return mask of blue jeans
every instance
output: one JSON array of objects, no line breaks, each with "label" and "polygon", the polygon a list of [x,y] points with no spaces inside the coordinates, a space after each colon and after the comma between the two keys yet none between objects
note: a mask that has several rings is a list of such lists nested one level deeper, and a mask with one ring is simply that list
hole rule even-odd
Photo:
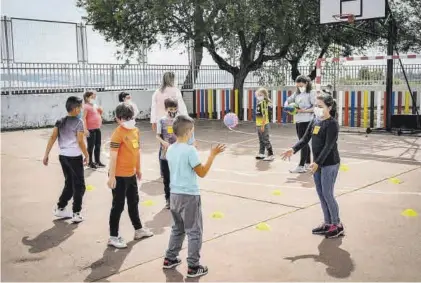
[{"label": "blue jeans", "polygon": [[340,223],[339,212],[339,207],[334,195],[334,186],[338,173],[340,164],[320,167],[317,172],[313,175],[316,188],[321,204],[322,209],[324,216],[324,220],[325,224],[334,224],[336,225]]}]

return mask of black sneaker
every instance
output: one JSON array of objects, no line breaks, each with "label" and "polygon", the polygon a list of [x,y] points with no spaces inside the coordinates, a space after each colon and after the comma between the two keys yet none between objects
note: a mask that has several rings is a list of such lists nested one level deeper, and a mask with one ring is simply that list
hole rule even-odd
[{"label": "black sneaker", "polygon": [[164,259],[163,268],[166,269],[170,269],[175,267],[181,264],[181,259],[177,258],[175,260],[171,260],[171,259],[166,258]]},{"label": "black sneaker", "polygon": [[344,229],[342,225],[331,225],[329,229],[325,234],[325,238],[336,238],[340,236],[344,235]]},{"label": "black sneaker", "polygon": [[91,164],[90,162],[89,167],[93,169],[97,169],[98,168],[96,164],[92,163]]},{"label": "black sneaker", "polygon": [[187,277],[191,278],[198,277],[205,275],[208,273],[208,268],[205,266],[199,265],[195,267],[188,267]]},{"label": "black sneaker", "polygon": [[100,162],[98,162],[95,164],[98,168],[102,168],[106,167],[106,165]]},{"label": "black sneaker", "polygon": [[327,224],[324,223],[322,224],[321,225],[317,227],[312,230],[312,234],[320,235],[324,235],[329,230],[330,226]]}]

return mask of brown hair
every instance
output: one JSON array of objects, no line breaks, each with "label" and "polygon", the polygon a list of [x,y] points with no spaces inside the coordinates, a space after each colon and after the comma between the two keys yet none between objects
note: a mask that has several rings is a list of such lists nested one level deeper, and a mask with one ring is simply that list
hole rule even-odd
[{"label": "brown hair", "polygon": [[84,93],[83,98],[85,103],[87,103],[89,98],[94,95],[94,92],[90,91],[88,91]]}]

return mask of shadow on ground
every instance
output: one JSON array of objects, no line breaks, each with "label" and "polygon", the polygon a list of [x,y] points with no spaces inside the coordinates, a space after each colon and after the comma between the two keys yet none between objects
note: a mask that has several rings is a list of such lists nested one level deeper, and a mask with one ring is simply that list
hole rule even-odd
[{"label": "shadow on ground", "polygon": [[58,246],[65,241],[74,234],[74,230],[79,226],[73,223],[68,222],[63,219],[59,219],[53,221],[54,226],[49,229],[44,231],[31,240],[27,235],[22,238],[22,243],[26,246],[30,247],[28,251],[31,253],[40,253],[47,250]]},{"label": "shadow on ground", "polygon": [[355,269],[355,265],[353,261],[349,252],[340,248],[340,246],[342,243],[342,238],[338,238],[334,239],[323,239],[318,247],[319,251],[319,255],[313,255],[309,254],[290,257],[284,258],[292,262],[303,259],[312,259],[316,262],[323,263],[326,267],[326,272],[329,276],[337,278],[348,278]]}]

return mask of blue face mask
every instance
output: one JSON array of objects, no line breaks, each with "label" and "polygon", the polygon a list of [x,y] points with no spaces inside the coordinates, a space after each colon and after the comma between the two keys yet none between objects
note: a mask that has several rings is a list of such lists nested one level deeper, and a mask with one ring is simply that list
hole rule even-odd
[{"label": "blue face mask", "polygon": [[76,117],[80,119],[82,118],[82,110]]},{"label": "blue face mask", "polygon": [[193,144],[195,141],[194,132],[193,132],[190,138],[187,143],[190,145],[194,145]]}]

